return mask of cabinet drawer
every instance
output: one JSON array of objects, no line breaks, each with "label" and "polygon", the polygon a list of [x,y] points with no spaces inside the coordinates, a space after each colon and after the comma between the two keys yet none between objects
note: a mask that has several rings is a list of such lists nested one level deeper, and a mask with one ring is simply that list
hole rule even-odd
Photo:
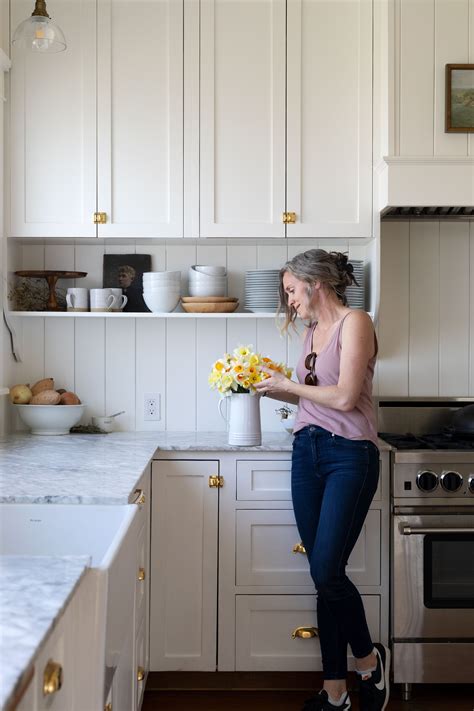
[{"label": "cabinet drawer", "polygon": [[[306,554],[292,552],[294,545],[301,542],[292,510],[280,510],[237,510],[236,515],[236,585],[283,585],[288,586],[301,585],[312,586]],[[381,526],[379,510],[370,510],[359,537],[348,561],[347,573],[355,585],[380,585],[380,542]]]},{"label": "cabinet drawer", "polygon": [[136,565],[135,614],[136,624],[138,624],[145,614],[146,594],[149,581],[149,567],[146,554],[147,550],[146,539],[147,527],[145,522],[138,536],[137,545]]},{"label": "cabinet drawer", "polygon": [[136,704],[136,708],[140,709],[142,704],[148,670],[147,666],[146,641],[146,620],[142,619],[136,636],[135,645],[135,656],[137,680],[136,689],[137,695]]},{"label": "cabinet drawer", "polygon": [[[239,595],[236,599],[236,671],[315,671],[322,670],[320,644],[317,636],[309,639],[292,638],[293,631],[299,627],[317,627],[316,595],[278,596],[256,595],[249,596]],[[373,641],[378,641],[380,632],[380,596],[362,596],[368,625]],[[349,656],[349,668],[354,669],[353,657]]]},{"label": "cabinet drawer", "polygon": [[291,501],[291,460],[240,460],[236,462],[237,480],[237,500],[251,501],[256,500],[286,500]]},{"label": "cabinet drawer", "polygon": [[[271,501],[280,500],[291,501],[291,460],[240,460],[236,462],[237,482],[237,500],[248,501],[258,501],[262,500]],[[377,501],[381,500],[381,476],[373,500]],[[382,462],[380,462],[380,471],[382,472]]]},{"label": "cabinet drawer", "polygon": [[[75,676],[72,645],[73,629],[71,616],[67,609],[35,661],[35,685],[36,707],[37,711],[50,710],[62,711],[66,709],[74,708],[73,704],[74,674]],[[51,663],[60,665],[62,681],[61,687],[56,692],[52,689],[45,695],[44,691],[45,671]]]}]

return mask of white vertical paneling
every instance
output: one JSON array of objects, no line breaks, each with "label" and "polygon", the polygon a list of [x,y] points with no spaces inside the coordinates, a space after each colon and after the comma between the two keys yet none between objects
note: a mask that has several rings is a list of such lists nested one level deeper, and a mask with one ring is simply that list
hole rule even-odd
[{"label": "white vertical paneling", "polygon": [[28,270],[39,269],[41,270],[45,268],[45,247],[42,245],[37,245],[27,244],[22,247],[22,262],[21,269]]},{"label": "white vertical paneling", "polygon": [[181,270],[181,295],[188,295],[188,271],[190,266],[196,264],[196,260],[197,248],[193,245],[181,245],[167,245],[166,250],[166,270],[173,271]]},{"label": "white vertical paneling", "polygon": [[196,410],[197,406],[196,395],[196,319],[182,321],[170,319],[166,325],[166,420],[167,430],[178,431],[194,431],[196,427]]},{"label": "white vertical paneling", "polygon": [[105,319],[101,318],[87,319],[76,318],[75,323],[75,385],[76,391],[81,400],[86,406],[83,422],[88,422],[93,415],[101,416],[106,414],[105,410],[105,380],[106,376],[105,365]]},{"label": "white vertical paneling", "polygon": [[469,326],[470,338],[469,357],[470,355],[469,374],[469,388],[468,392],[469,396],[474,396],[474,222],[469,222],[470,232],[470,263],[469,281],[470,293],[469,297],[470,313]]},{"label": "white vertical paneling", "polygon": [[468,55],[469,29],[469,0],[435,0],[435,54],[434,63],[435,67],[434,148],[435,155],[467,155],[467,134],[461,134],[445,133],[445,64],[450,63],[466,63]]},{"label": "white vertical paneling", "polygon": [[[74,263],[75,258],[74,251],[74,246],[70,245],[46,245],[45,247],[44,262],[46,270],[74,271],[75,268]],[[67,292],[67,288],[74,286],[74,280],[68,279],[59,279],[56,286],[56,290],[61,289]]]},{"label": "white vertical paneling", "polygon": [[439,337],[439,302],[440,292],[439,237],[439,222],[411,221],[410,226],[410,279],[409,283],[410,297],[409,346],[409,396],[425,396],[438,394],[439,355],[438,351]]},{"label": "white vertical paneling", "polygon": [[[149,320],[138,318],[136,322],[136,427],[137,431],[160,431],[166,429],[166,421],[165,417],[166,409],[166,340],[165,336],[166,328],[166,323],[165,319]],[[144,397],[145,393],[159,393],[161,397],[161,421],[144,421]]]},{"label": "white vertical paneling", "polygon": [[135,333],[136,319],[126,319],[122,321],[109,319],[106,323],[105,382],[105,414],[110,414],[125,409],[125,414],[116,419],[116,428],[123,431],[135,430]]},{"label": "white vertical paneling", "polygon": [[[275,362],[282,362],[286,364],[287,360],[287,347],[286,338],[281,336],[279,330],[275,321],[267,319],[257,320],[257,339],[256,348],[263,356],[272,358]],[[279,403],[272,399],[264,397],[261,401],[261,411],[262,429],[265,431],[280,430],[279,418],[275,413],[275,409],[279,407]]]},{"label": "white vertical paneling", "polygon": [[164,245],[156,244],[136,243],[136,253],[146,253],[151,255],[151,271],[164,271],[166,268],[166,248]]},{"label": "white vertical paneling", "polygon": [[380,309],[379,332],[380,349],[378,358],[379,370],[379,387],[380,395],[391,396],[408,396],[409,314],[409,222],[393,223],[388,222],[383,224],[382,236],[381,267],[382,280]]},{"label": "white vertical paneling", "polygon": [[287,259],[290,260],[297,255],[306,251],[310,249],[315,249],[319,247],[319,243],[318,240],[313,240],[310,244],[306,243],[302,243],[300,244],[296,243],[292,240],[291,242],[288,242],[287,249]]},{"label": "white vertical paneling", "polygon": [[257,267],[257,247],[249,245],[247,246],[241,246],[229,244],[227,248],[228,274],[228,295],[239,299],[239,311],[245,311],[245,272],[249,270],[255,270]]},{"label": "white vertical paneling", "polygon": [[469,224],[461,222],[440,222],[440,337],[439,341],[440,365],[439,392],[440,396],[466,396],[469,386]]},{"label": "white vertical paneling", "polygon": [[400,32],[401,54],[400,83],[400,155],[433,155],[434,61],[434,0],[401,0]]},{"label": "white vertical paneling", "polygon": [[293,368],[293,372],[292,379],[297,381],[296,368],[299,359],[301,355],[306,329],[304,324],[298,319],[295,325],[297,331],[295,332],[290,324],[288,332],[287,355],[287,363],[289,367]]},{"label": "white vertical paneling", "polygon": [[45,377],[53,377],[56,389],[61,388],[70,391],[75,391],[74,354],[75,350],[74,339],[74,320],[66,316],[63,318],[45,319],[45,348],[44,346],[45,360],[44,369],[45,373]]},{"label": "white vertical paneling", "polygon": [[226,351],[227,320],[210,320],[205,319],[196,321],[196,422],[198,431],[225,431],[226,426],[217,409],[220,396],[217,390],[211,390],[208,384],[208,378],[214,362],[223,356]]},{"label": "white vertical paneling", "polygon": [[101,288],[103,284],[103,257],[105,249],[100,245],[75,245],[75,270],[87,272],[87,276],[83,278],[77,279],[75,285],[84,288]]},{"label": "white vertical paneling", "polygon": [[267,245],[257,246],[257,268],[262,270],[267,269],[281,269],[281,268],[287,260],[287,244],[283,245],[273,245],[271,246]]},{"label": "white vertical paneling", "polygon": [[[469,42],[468,53],[468,60],[469,64],[474,62],[474,0],[469,0],[468,21]],[[474,154],[474,138],[471,132],[468,136],[468,155],[471,156]]]},{"label": "white vertical paneling", "polygon": [[[45,376],[44,343],[45,318],[39,318],[37,319],[32,319],[22,328],[22,342],[21,347],[22,363],[17,371],[18,379],[18,383],[27,383],[31,385]],[[16,425],[14,425],[14,429],[26,429],[17,417]]]},{"label": "white vertical paneling", "polygon": [[227,322],[227,342],[226,351],[231,352],[237,347],[241,345],[252,345],[255,350],[257,342],[257,319],[250,319],[234,320],[230,318]]}]

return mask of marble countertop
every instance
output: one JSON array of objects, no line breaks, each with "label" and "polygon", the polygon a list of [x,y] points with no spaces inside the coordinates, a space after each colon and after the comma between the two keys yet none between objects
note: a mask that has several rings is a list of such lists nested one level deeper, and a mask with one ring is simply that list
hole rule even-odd
[{"label": "marble countertop", "polygon": [[6,709],[29,673],[34,656],[57,622],[90,562],[90,558],[86,556],[53,557],[47,556],[0,556],[0,709]]},{"label": "marble countertop", "polygon": [[[14,434],[0,437],[0,503],[37,503],[124,504],[130,501],[137,484],[149,461],[160,451],[186,451],[291,452],[293,437],[285,432],[273,432],[263,433],[262,445],[253,447],[229,446],[226,432],[116,432],[106,435],[83,435],[41,436],[26,434]],[[381,442],[381,449],[391,449],[387,444]]]}]

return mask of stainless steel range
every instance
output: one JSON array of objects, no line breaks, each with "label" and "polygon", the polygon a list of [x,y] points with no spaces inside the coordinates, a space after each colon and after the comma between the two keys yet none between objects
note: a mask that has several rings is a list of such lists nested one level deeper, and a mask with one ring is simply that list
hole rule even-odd
[{"label": "stainless steel range", "polygon": [[[393,662],[394,682],[405,684],[404,697],[409,699],[412,683],[474,683],[474,505],[474,439],[460,440],[442,428],[433,435],[408,434],[398,435],[380,433],[396,449],[392,454],[392,586],[391,635],[393,646]],[[423,427],[423,421],[448,424],[452,413],[462,403],[450,401],[411,401],[387,403],[388,407],[398,407],[398,412],[383,412],[384,425],[391,419],[406,424],[416,422],[417,428]]]}]

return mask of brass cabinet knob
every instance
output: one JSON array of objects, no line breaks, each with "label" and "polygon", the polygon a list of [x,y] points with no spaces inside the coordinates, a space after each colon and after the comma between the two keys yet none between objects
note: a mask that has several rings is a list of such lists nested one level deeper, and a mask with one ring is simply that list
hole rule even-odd
[{"label": "brass cabinet knob", "polygon": [[134,492],[134,498],[132,502],[132,503],[137,504],[144,504],[146,500],[145,494],[142,489],[136,489]]},{"label": "brass cabinet knob", "polygon": [[294,545],[292,551],[295,553],[299,553],[306,554],[306,550],[302,543],[302,542],[299,543]]},{"label": "brass cabinet knob", "polygon": [[213,475],[209,476],[209,487],[212,488],[222,488],[224,484],[224,477],[216,475]]},{"label": "brass cabinet knob", "polygon": [[137,680],[141,682],[142,681],[144,680],[145,676],[145,670],[143,667],[139,666],[137,668]]},{"label": "brass cabinet knob", "polygon": [[144,568],[142,567],[140,567],[138,573],[138,580],[140,581],[144,581],[146,576],[146,573]]},{"label": "brass cabinet knob", "polygon": [[108,702],[104,708],[104,711],[112,711],[112,703],[110,702],[109,703]]},{"label": "brass cabinet knob", "polygon": [[292,636],[293,639],[298,638],[304,639],[308,639],[319,636],[319,632],[318,628],[312,627],[298,627],[293,631]]},{"label": "brass cabinet knob", "polygon": [[45,696],[54,694],[61,689],[63,680],[63,673],[62,666],[58,663],[50,659],[47,663],[43,673],[43,695]]}]

